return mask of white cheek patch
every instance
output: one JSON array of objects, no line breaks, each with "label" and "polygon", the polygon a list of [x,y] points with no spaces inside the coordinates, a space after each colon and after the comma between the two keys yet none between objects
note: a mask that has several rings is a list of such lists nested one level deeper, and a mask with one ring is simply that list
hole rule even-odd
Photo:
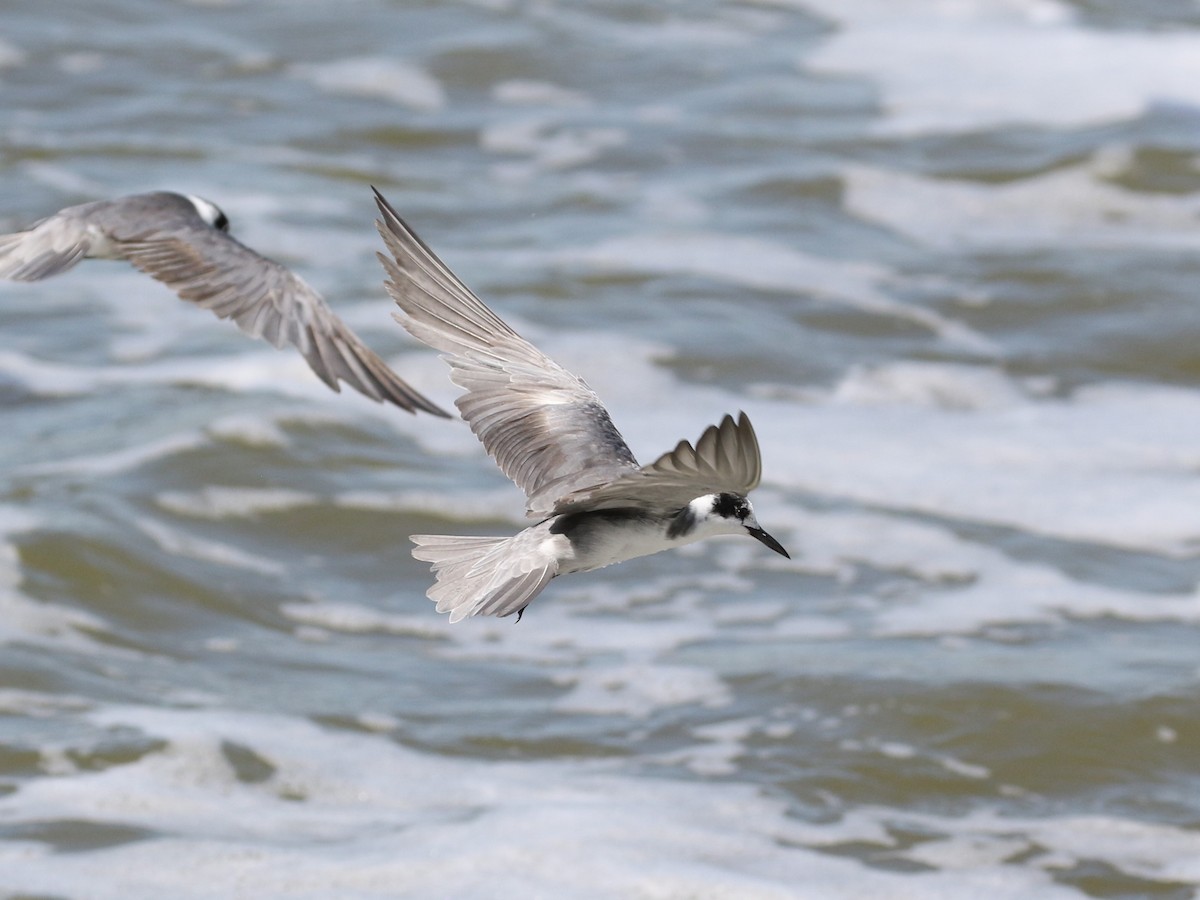
[{"label": "white cheek patch", "polygon": [[202,198],[192,195],[186,195],[186,197],[192,204],[202,219],[208,224],[215,227],[218,221],[224,218],[222,211],[214,204]]}]

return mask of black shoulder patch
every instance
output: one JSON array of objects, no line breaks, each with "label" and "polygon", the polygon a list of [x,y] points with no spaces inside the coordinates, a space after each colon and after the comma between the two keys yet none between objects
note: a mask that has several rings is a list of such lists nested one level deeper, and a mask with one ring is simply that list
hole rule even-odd
[{"label": "black shoulder patch", "polygon": [[684,506],[670,521],[667,530],[667,538],[672,539],[683,537],[692,531],[696,524],[696,517],[690,506]]}]

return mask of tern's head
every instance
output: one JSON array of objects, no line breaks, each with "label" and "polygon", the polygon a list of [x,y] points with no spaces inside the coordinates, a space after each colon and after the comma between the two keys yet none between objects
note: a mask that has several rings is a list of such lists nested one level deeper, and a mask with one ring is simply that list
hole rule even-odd
[{"label": "tern's head", "polygon": [[229,229],[229,220],[222,210],[210,201],[193,195],[186,195],[200,217],[205,223],[219,231],[227,233]]},{"label": "tern's head", "polygon": [[677,515],[669,531],[669,536],[690,539],[719,534],[748,534],[779,554],[791,558],[779,542],[758,525],[750,499],[740,494],[726,492],[704,495],[695,499]]}]

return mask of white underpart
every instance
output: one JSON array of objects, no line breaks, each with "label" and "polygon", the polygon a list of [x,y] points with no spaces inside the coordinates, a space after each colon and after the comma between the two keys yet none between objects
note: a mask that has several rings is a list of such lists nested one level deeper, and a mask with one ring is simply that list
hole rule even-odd
[{"label": "white underpart", "polygon": [[214,204],[202,198],[192,195],[185,195],[195,208],[200,217],[209,225],[214,227],[223,214],[219,208]]},{"label": "white underpart", "polygon": [[717,535],[745,534],[747,526],[758,527],[751,511],[744,523],[736,519],[722,518],[713,513],[714,495],[708,494],[692,500],[688,505],[695,519],[694,527],[686,534],[675,537],[667,536],[667,521],[634,520],[603,529],[596,536],[596,543],[589,547],[586,553],[573,553],[570,558],[560,557],[559,574],[593,570],[634,558],[650,555]]}]

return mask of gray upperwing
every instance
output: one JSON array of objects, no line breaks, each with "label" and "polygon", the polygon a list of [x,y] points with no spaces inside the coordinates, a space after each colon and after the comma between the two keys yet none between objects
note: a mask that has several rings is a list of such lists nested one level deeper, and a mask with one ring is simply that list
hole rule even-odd
[{"label": "gray upperwing", "polygon": [[379,254],[388,276],[386,287],[404,314],[396,317],[415,338],[446,354],[453,381],[467,390],[455,404],[502,471],[525,492],[530,516],[548,516],[562,496],[606,482],[637,469],[637,463],[596,394],[578,377],[568,372],[511,329],[453,274],[376,191],[376,199],[383,218],[376,223],[390,255]]},{"label": "gray upperwing", "polygon": [[557,514],[566,514],[584,509],[615,508],[669,509],[680,508],[703,494],[728,492],[745,496],[761,482],[761,455],[755,432],[745,412],[740,412],[736,421],[727,414],[719,425],[708,426],[695,446],[683,440],[672,450],[645,467],[622,475],[611,482],[592,489],[585,489],[563,497],[552,511]]},{"label": "gray upperwing", "polygon": [[266,339],[276,347],[292,344],[300,351],[314,372],[332,389],[339,390],[339,379],[374,400],[389,401],[408,410],[418,409],[447,418],[447,413],[405,383],[341,321],[316,291],[285,267],[261,256],[225,234],[211,229],[194,229],[181,236],[157,236],[121,244],[131,263],[173,289],[181,298],[208,309],[221,318],[231,318],[245,333]]}]

